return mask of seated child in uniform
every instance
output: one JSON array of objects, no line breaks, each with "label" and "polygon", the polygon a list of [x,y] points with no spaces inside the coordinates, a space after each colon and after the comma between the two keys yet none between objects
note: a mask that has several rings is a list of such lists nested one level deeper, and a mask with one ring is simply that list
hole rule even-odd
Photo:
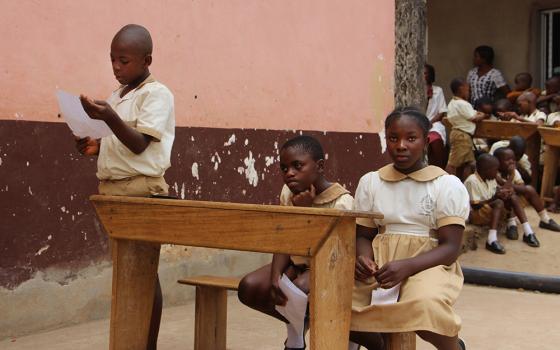
[{"label": "seated child in uniform", "polygon": [[520,136],[514,136],[509,140],[503,140],[495,142],[490,149],[489,153],[493,155],[496,149],[504,147],[508,147],[514,152],[516,161],[516,168],[519,172],[525,184],[530,184],[532,180],[531,174],[532,174],[531,164],[527,155],[525,152],[526,150],[526,144],[525,139]]},{"label": "seated child in uniform", "polygon": [[519,96],[524,92],[529,91],[527,92],[532,92],[535,96],[539,96],[541,94],[541,90],[532,86],[533,80],[531,74],[526,72],[522,73],[519,73],[515,76],[514,81],[515,85],[513,90],[507,94],[507,98],[510,102],[514,104]]},{"label": "seated child in uniform", "polygon": [[460,78],[456,78],[451,83],[450,87],[454,96],[449,103],[447,118],[452,126],[450,134],[450,151],[449,158],[446,170],[449,174],[457,175],[460,179],[464,179],[473,172],[475,159],[473,149],[473,141],[472,137],[476,129],[476,123],[489,117],[484,113],[476,111],[468,101],[470,94],[470,85],[464,80]]},{"label": "seated child in uniform", "polygon": [[[497,178],[499,186],[511,186],[519,197],[523,205],[530,204],[536,210],[540,217],[539,227],[545,229],[560,232],[560,225],[550,218],[542,200],[533,187],[524,183],[520,174],[516,169],[516,165],[514,152],[508,148],[499,148],[493,153],[500,162],[499,172]],[[529,223],[522,223],[524,232],[523,241],[532,247],[539,247],[540,244]],[[517,229],[514,218],[510,216],[508,223],[508,230],[506,231],[508,238],[517,239]]]},{"label": "seated child in uniform", "polygon": [[514,122],[525,122],[536,123],[540,125],[546,124],[547,116],[545,113],[537,109],[536,103],[537,97],[531,92],[525,92],[517,98],[517,106],[520,114],[513,112],[508,112],[500,113],[499,115],[502,119],[507,120]]},{"label": "seated child in uniform", "polygon": [[[324,175],[325,159],[323,150],[319,142],[314,138],[309,136],[298,136],[286,142],[280,150],[280,169],[285,183],[280,194],[280,205],[291,206],[333,208],[351,210],[353,206],[353,198],[347,190],[339,184],[331,182]],[[286,297],[279,288],[279,280],[285,273],[305,294],[309,293],[309,259],[281,254],[274,254],[271,264],[266,265],[247,275],[240,282],[238,295],[241,302],[247,306],[276,318],[286,323],[288,336],[285,345],[286,349],[305,349],[304,339],[298,333],[275,308],[276,305],[284,305],[287,301]]]},{"label": "seated child in uniform", "polygon": [[499,187],[496,180],[499,166],[499,162],[497,158],[489,154],[482,154],[477,159],[476,164],[477,168],[476,173],[469,176],[465,182],[465,186],[469,194],[471,206],[471,210],[469,220],[473,225],[488,225],[489,227],[486,249],[494,253],[501,254],[505,254],[505,249],[498,239],[497,234],[498,227],[507,215],[507,210],[513,209],[513,210],[523,223],[527,221],[523,208],[511,187]]},{"label": "seated child in uniform", "polygon": [[545,85],[545,89],[537,99],[537,104],[538,108],[543,110],[544,113],[548,114],[560,111],[559,107],[560,105],[560,75],[554,75],[546,81]]},{"label": "seated child in uniform", "polygon": [[[493,107],[493,102],[491,98],[485,96],[478,99],[475,102],[474,108],[479,112],[483,113],[488,116],[488,119],[491,120],[493,115],[494,105]],[[473,138],[473,142],[475,149],[479,153],[488,152],[489,148],[487,139],[481,138]]]},{"label": "seated child in uniform", "polygon": [[[80,99],[84,109],[91,118],[104,121],[115,133],[100,140],[85,138],[76,140],[77,147],[81,154],[98,156],[97,167],[97,176],[100,181],[99,194],[148,197],[152,195],[168,195],[168,186],[163,176],[170,165],[171,151],[175,134],[175,121],[173,96],[169,89],[154,79],[149,70],[152,60],[152,39],[147,29],[139,25],[129,24],[117,32],[112,41],[110,54],[114,75],[121,86],[111,94],[107,102],[94,100],[82,95]],[[157,280],[147,349],[156,349],[162,306],[161,287]]]},{"label": "seated child in uniform", "polygon": [[513,107],[514,103],[512,103],[507,99],[500,99],[495,102],[494,107],[493,114],[493,118],[498,119],[499,119],[498,114],[502,113],[507,112],[513,111]]},{"label": "seated child in uniform", "polygon": [[[381,212],[385,218],[376,220],[356,219],[356,264],[351,326],[351,340],[369,349],[382,349],[371,346],[368,342],[369,332],[416,332],[419,336],[439,349],[465,349],[464,344],[458,337],[460,319],[453,310],[453,305],[459,296],[463,283],[463,276],[457,260],[460,251],[465,222],[469,214],[469,198],[466,189],[457,177],[449,175],[440,168],[425,163],[425,154],[430,126],[429,120],[418,110],[410,107],[395,110],[385,120],[387,151],[393,162],[376,171],[365,174],[359,182],[355,197],[355,210]],[[379,288],[392,289],[398,294],[397,302],[379,303],[372,291]]]}]

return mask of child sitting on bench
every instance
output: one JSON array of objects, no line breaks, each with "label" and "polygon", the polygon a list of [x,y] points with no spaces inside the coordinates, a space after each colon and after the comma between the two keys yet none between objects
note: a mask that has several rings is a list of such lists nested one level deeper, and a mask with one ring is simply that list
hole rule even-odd
[{"label": "child sitting on bench", "polygon": [[[325,159],[324,153],[320,144],[315,138],[308,136],[298,136],[285,143],[280,150],[280,169],[285,183],[280,194],[280,205],[293,206],[327,208],[333,208],[351,210],[353,206],[353,198],[347,190],[339,184],[331,182],[324,175]],[[282,254],[274,254],[271,264],[266,265],[247,275],[242,279],[239,285],[238,295],[241,302],[247,306],[276,318],[286,323],[288,336],[285,345],[285,349],[305,349],[304,338],[299,333],[276,309],[275,305],[286,305],[287,299],[279,287],[279,280],[285,273],[295,285],[305,293],[309,294],[310,262],[308,258],[299,257]]]}]

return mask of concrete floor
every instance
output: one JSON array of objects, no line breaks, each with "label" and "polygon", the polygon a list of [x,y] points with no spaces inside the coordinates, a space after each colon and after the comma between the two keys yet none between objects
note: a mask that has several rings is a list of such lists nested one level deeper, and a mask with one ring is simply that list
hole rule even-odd
[{"label": "concrete floor", "polygon": [[[463,329],[460,336],[465,339],[468,349],[483,350],[511,350],[524,349],[555,350],[560,348],[560,322],[559,318],[560,296],[555,295],[466,285],[455,309],[463,320]],[[248,349],[282,349],[285,333],[284,328],[279,322],[251,310],[240,304],[234,294],[229,297],[228,348],[237,350]],[[72,349],[95,350],[108,349],[108,320],[102,320],[28,336],[0,341],[0,350],[28,350],[47,349],[68,350]],[[162,324],[159,341],[159,350],[178,349],[193,349],[194,303],[183,306],[164,309]],[[419,350],[433,349],[431,346],[419,340],[418,345]]]}]

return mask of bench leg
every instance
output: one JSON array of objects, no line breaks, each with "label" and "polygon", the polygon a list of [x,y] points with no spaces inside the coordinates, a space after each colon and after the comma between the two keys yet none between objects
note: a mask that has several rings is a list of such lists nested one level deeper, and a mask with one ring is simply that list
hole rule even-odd
[{"label": "bench leg", "polygon": [[413,332],[407,332],[405,333],[389,333],[386,338],[388,341],[386,348],[388,350],[416,350],[416,334]]},{"label": "bench leg", "polygon": [[220,288],[201,286],[196,286],[196,292],[195,315],[195,329],[194,350],[226,350],[227,308],[227,290]]}]

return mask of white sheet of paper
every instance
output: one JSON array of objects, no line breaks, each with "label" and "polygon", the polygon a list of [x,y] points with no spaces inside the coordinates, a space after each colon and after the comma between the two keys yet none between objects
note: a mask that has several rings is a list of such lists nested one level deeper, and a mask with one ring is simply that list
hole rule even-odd
[{"label": "white sheet of paper", "polygon": [[354,343],[351,341],[349,341],[348,350],[357,350],[359,349],[359,345],[355,343]]},{"label": "white sheet of paper", "polygon": [[69,126],[73,133],[75,135],[82,138],[87,137],[97,139],[114,134],[104,121],[91,119],[84,110],[80,102],[79,97],[62,90],[57,90],[56,94],[58,101],[61,114],[64,119]]},{"label": "white sheet of paper", "polygon": [[308,300],[308,296],[296,286],[292,282],[284,273],[279,282],[279,286],[282,291],[288,300],[285,306],[276,305],[276,310],[288,320],[295,330],[299,332],[299,335],[304,335],[304,323]]},{"label": "white sheet of paper", "polygon": [[397,302],[398,300],[400,289],[401,284],[400,283],[395,286],[391,288],[387,289],[379,288],[372,290],[372,300],[371,305],[380,305],[393,304]]}]

